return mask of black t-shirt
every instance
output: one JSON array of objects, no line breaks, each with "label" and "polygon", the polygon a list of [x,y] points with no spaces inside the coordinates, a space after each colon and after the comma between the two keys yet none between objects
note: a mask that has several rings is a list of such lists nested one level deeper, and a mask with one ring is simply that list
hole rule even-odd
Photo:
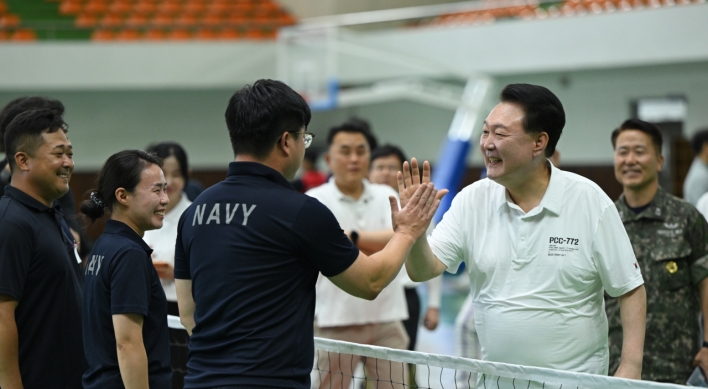
[{"label": "black t-shirt", "polygon": [[81,388],[81,377],[86,368],[81,335],[81,305],[82,301],[81,270],[75,254],[74,241],[58,207],[50,208],[14,187],[6,186],[5,195],[0,200],[0,294],[7,295],[18,301],[15,316],[18,331],[19,351],[19,363],[22,380],[25,388]]},{"label": "black t-shirt", "polygon": [[83,322],[84,346],[89,367],[83,378],[84,389],[101,389],[124,388],[118,364],[115,335],[112,316],[118,314],[139,314],[144,316],[142,334],[148,362],[149,385],[151,389],[171,389],[171,374],[167,317],[167,303],[166,298],[150,256],[152,251],[137,233],[124,223],[108,219],[103,233],[96,242],[88,258],[84,276],[84,313]]},{"label": "black t-shirt", "polygon": [[188,373],[185,380],[185,388],[207,388],[225,386],[309,388],[314,355],[313,330],[316,280],[319,272],[329,277],[339,274],[348,268],[357,258],[359,251],[346,237],[332,213],[317,200],[295,191],[280,173],[259,163],[234,162],[229,165],[228,179],[204,191],[183,214],[179,222],[175,258],[175,278],[192,280],[192,291],[196,306],[194,317],[196,323],[189,345]]}]

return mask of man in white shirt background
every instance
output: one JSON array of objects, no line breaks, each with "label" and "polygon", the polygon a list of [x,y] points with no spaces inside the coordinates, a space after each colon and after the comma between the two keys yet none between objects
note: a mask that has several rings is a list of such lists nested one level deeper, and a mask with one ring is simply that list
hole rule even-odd
[{"label": "man in white shirt background", "polygon": [[[371,164],[368,178],[371,183],[388,185],[397,191],[398,189],[396,176],[406,159],[405,155],[399,147],[389,144],[384,144],[373,151],[371,155]],[[404,325],[411,340],[408,349],[412,351],[415,350],[420,309],[420,299],[416,289],[418,283],[412,281],[406,276],[404,285],[409,314],[409,319],[404,321]],[[441,299],[441,278],[436,278],[427,282],[427,308],[423,317],[423,324],[425,328],[432,331],[436,329],[439,323],[439,311]],[[429,231],[432,231],[432,223]]]},{"label": "man in white shirt background", "polygon": [[[640,380],[645,327],[646,297],[642,277],[629,240],[613,203],[597,185],[582,177],[555,168],[546,159],[552,155],[565,123],[565,116],[562,105],[556,96],[544,87],[525,84],[510,84],[502,90],[499,103],[485,120],[480,145],[489,176],[465,188],[455,197],[450,208],[428,239],[424,236],[416,242],[406,262],[407,272],[413,281],[426,281],[446,271],[455,272],[463,260],[468,265],[475,315],[475,322],[484,360],[598,374],[608,374],[608,328],[603,301],[603,292],[619,297],[623,331],[622,359],[615,376]],[[413,161],[411,171],[404,163],[404,173],[399,179],[400,203],[405,204],[420,181],[417,162]],[[491,378],[502,387],[520,386],[509,379],[483,375],[477,379],[480,388]],[[425,164],[422,182],[429,181],[429,167]]]},{"label": "man in white shirt background", "polygon": [[[333,175],[328,182],[307,192],[328,207],[354,244],[367,255],[377,252],[384,248],[393,235],[390,214],[389,196],[397,196],[396,191],[386,185],[372,184],[366,178],[369,172],[369,161],[371,152],[365,127],[343,124],[330,129],[327,140],[328,148],[325,158]],[[398,349],[408,349],[409,339],[402,323],[408,316],[402,278],[400,274],[373,302],[355,298],[343,292],[325,277],[320,277],[317,285],[315,319],[315,336],[364,344],[368,344]],[[348,355],[332,355],[317,364],[322,371],[321,388],[345,388],[349,386],[354,369],[360,361],[360,357]],[[371,357],[364,361],[367,379],[377,381],[378,388],[402,388],[408,380],[405,365],[393,362],[390,367],[377,366],[377,361]]]},{"label": "man in white shirt background", "polygon": [[695,156],[683,184],[683,193],[684,199],[696,207],[699,200],[704,194],[708,193],[708,128],[704,128],[696,132],[691,139],[691,145]]}]

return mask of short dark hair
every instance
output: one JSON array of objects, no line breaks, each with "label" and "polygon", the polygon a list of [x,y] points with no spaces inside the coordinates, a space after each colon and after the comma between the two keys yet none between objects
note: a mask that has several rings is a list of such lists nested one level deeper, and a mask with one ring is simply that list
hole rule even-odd
[{"label": "short dark hair", "polygon": [[611,139],[613,149],[616,149],[616,141],[620,133],[627,130],[635,130],[640,131],[650,136],[654,147],[658,155],[661,155],[662,151],[663,138],[660,129],[654,124],[634,118],[624,121],[620,126],[612,132]]},{"label": "short dark hair", "polygon": [[358,127],[362,129],[365,136],[369,145],[371,150],[375,150],[378,146],[378,141],[369,122],[367,120],[357,117],[351,117],[342,124],[348,127]]},{"label": "short dark hair", "polygon": [[376,137],[373,134],[368,123],[360,119],[354,118],[350,118],[350,119],[339,125],[334,126],[330,128],[327,137],[327,147],[331,146],[336,135],[342,132],[349,133],[358,133],[363,135],[366,140],[370,150],[375,150],[377,143]]},{"label": "short dark hair", "polygon": [[311,112],[307,103],[298,93],[282,82],[266,79],[259,79],[252,85],[247,85],[233,95],[228,104],[225,114],[226,121],[234,154],[248,154],[258,158],[264,158],[270,153],[279,137],[285,132],[297,132],[303,127],[308,127],[311,117]]},{"label": "short dark hair", "polygon": [[155,155],[163,161],[170,157],[175,157],[179,165],[181,175],[185,181],[185,186],[189,179],[189,173],[188,158],[186,152],[182,146],[175,142],[162,142],[158,143],[155,143],[148,146],[145,151]]},{"label": "short dark hair", "polygon": [[0,153],[5,151],[4,135],[8,126],[15,118],[19,114],[26,111],[47,108],[52,109],[58,116],[62,116],[65,110],[64,105],[58,100],[37,96],[25,96],[14,99],[4,106],[2,110],[0,110]]},{"label": "short dark hair", "polygon": [[708,128],[703,128],[698,130],[692,137],[691,140],[691,146],[695,154],[696,155],[700,154],[703,146],[708,140]]},{"label": "short dark hair", "polygon": [[8,126],[4,135],[4,140],[6,148],[7,159],[10,166],[11,170],[15,168],[16,162],[14,156],[19,151],[23,151],[33,156],[37,149],[42,145],[44,141],[41,133],[52,133],[61,130],[67,133],[67,127],[62,118],[62,116],[57,114],[54,110],[47,108],[25,111],[18,114]]},{"label": "short dark hair", "polygon": [[394,145],[390,144],[384,144],[373,151],[371,155],[370,161],[372,162],[377,159],[391,156],[395,156],[400,160],[401,164],[406,161],[407,161],[406,157],[403,152],[400,148]]},{"label": "short dark hair", "polygon": [[141,179],[141,172],[154,163],[162,168],[162,160],[155,155],[142,150],[124,150],[110,156],[103,166],[98,176],[98,182],[97,189],[93,189],[87,192],[88,199],[84,201],[80,204],[80,211],[93,222],[97,219],[103,216],[106,208],[112,211],[116,201],[115,192],[118,188],[122,188],[131,193],[139,183]]},{"label": "short dark hair", "polygon": [[554,154],[557,143],[560,138],[565,122],[565,115],[563,107],[559,99],[548,89],[542,86],[527,84],[509,84],[501,91],[500,98],[500,102],[519,104],[523,109],[525,114],[522,124],[526,133],[536,133],[547,132],[549,139],[545,152],[546,157],[550,157]]}]

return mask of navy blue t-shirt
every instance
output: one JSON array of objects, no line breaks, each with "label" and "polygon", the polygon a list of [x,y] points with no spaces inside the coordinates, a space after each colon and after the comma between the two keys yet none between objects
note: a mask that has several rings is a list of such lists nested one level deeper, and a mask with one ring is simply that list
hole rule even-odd
[{"label": "navy blue t-shirt", "polygon": [[172,373],[170,363],[169,338],[167,323],[167,301],[157,273],[152,263],[151,256],[152,251],[137,233],[124,223],[108,219],[104,232],[95,243],[88,259],[84,274],[83,329],[84,346],[89,368],[83,376],[84,389],[103,389],[124,388],[119,368],[116,347],[116,340],[112,318],[115,314],[139,314],[144,316],[142,334],[148,362],[149,385],[151,389],[170,389]]},{"label": "navy blue t-shirt", "polygon": [[5,195],[0,200],[0,294],[7,295],[18,301],[15,316],[18,333],[20,374],[25,389],[43,388],[72,389],[81,388],[81,377],[86,368],[81,336],[81,308],[82,300],[81,277],[81,266],[76,257],[74,239],[58,207],[50,208],[15,187],[6,186]]},{"label": "navy blue t-shirt", "polygon": [[192,280],[192,292],[196,304],[195,323],[189,346],[188,373],[185,380],[185,388],[207,388],[223,386],[309,388],[314,355],[313,328],[316,280],[319,272],[328,277],[340,274],[356,260],[360,252],[346,237],[332,213],[317,200],[295,191],[280,173],[259,163],[231,162],[227,179],[203,192],[183,214],[179,222],[175,258],[175,278]]}]

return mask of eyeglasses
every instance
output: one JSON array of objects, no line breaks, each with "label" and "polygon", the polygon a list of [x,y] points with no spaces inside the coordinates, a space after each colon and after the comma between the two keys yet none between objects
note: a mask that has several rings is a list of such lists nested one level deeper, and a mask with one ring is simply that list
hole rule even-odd
[{"label": "eyeglasses", "polygon": [[305,148],[309,148],[312,143],[315,134],[308,132],[302,132],[290,131],[290,133],[298,135],[303,135],[304,142],[305,146]]}]

